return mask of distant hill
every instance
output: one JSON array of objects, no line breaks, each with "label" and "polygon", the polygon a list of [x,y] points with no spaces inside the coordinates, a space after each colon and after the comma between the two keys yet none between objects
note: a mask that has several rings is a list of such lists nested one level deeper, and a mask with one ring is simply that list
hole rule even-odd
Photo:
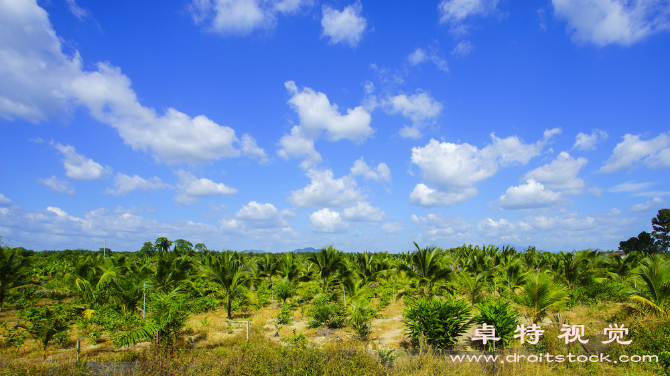
[{"label": "distant hill", "polygon": [[318,252],[319,250],[320,249],[316,249],[311,247],[307,247],[307,248],[300,249],[296,249],[290,252],[295,253],[301,253]]}]

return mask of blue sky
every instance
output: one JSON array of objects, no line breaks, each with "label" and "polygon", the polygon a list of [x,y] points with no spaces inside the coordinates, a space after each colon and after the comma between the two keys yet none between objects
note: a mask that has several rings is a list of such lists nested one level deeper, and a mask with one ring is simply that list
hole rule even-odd
[{"label": "blue sky", "polygon": [[619,242],[651,228],[650,219],[670,201],[670,105],[670,9],[666,1],[559,0],[531,2],[488,0],[448,0],[423,2],[280,0],[189,0],[159,2],[59,0],[0,0],[0,234],[7,243],[34,249],[100,248],[105,238],[111,250],[131,251],[160,236],[205,244],[211,249],[259,249],[276,252],[334,244],[341,251],[406,251],[416,242],[450,248],[464,243],[530,245],[552,251],[592,248],[616,249]]}]

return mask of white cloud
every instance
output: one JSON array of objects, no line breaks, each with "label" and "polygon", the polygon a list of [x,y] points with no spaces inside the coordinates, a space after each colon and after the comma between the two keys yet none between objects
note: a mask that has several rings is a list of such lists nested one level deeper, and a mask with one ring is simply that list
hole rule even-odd
[{"label": "white cloud", "polygon": [[601,46],[614,43],[625,46],[631,45],[654,33],[670,30],[670,10],[666,1],[658,0],[641,0],[635,1],[613,0],[586,0],[582,1],[568,0],[552,0],[556,18],[567,21],[567,30],[571,35],[573,40],[578,43],[584,43],[589,42]]},{"label": "white cloud", "polygon": [[468,41],[460,41],[451,52],[452,55],[458,57],[462,57],[466,56],[470,54],[474,48],[474,46]]},{"label": "white cloud", "polygon": [[40,184],[46,185],[52,192],[61,193],[71,195],[75,195],[75,191],[73,187],[67,181],[58,179],[56,176],[53,175],[49,178],[44,179],[40,178],[36,181]]},{"label": "white cloud", "polygon": [[370,114],[361,106],[351,109],[347,109],[347,115],[341,115],[336,104],[331,105],[325,93],[317,92],[306,86],[300,91],[293,81],[286,81],[285,86],[292,96],[288,103],[297,112],[300,119],[300,132],[304,137],[315,140],[325,131],[328,141],[337,141],[341,139],[348,139],[355,142],[362,142],[374,132],[370,126],[371,118]]},{"label": "white cloud", "polygon": [[94,71],[84,71],[82,61],[77,51],[71,57],[62,53],[61,42],[51,26],[46,11],[33,2],[27,2],[20,5],[1,2],[0,7],[0,34],[7,38],[0,38],[0,93],[0,117],[10,120],[21,118],[36,123],[54,117],[65,118],[78,106],[82,105],[88,109],[92,117],[115,128],[126,144],[135,150],[151,152],[156,159],[172,163],[200,163],[225,157],[236,157],[241,153],[233,144],[238,142],[233,129],[219,125],[202,115],[193,118],[170,107],[160,117],[153,108],[144,107],[138,102],[136,93],[131,89],[131,81],[120,69],[107,63],[97,63]]},{"label": "white cloud", "polygon": [[362,7],[360,1],[345,7],[341,12],[325,4],[322,9],[323,15],[321,22],[323,29],[323,36],[330,37],[329,43],[334,44],[341,43],[346,44],[353,48],[357,46],[361,40],[367,24],[366,19],[361,15]]},{"label": "white cloud", "polygon": [[532,229],[530,225],[522,221],[516,223],[510,222],[503,218],[497,221],[490,218],[484,218],[478,222],[477,228],[487,236],[490,237],[498,237],[510,234],[514,232],[522,232],[527,231]]},{"label": "white cloud", "polygon": [[281,218],[280,214],[273,204],[267,203],[262,204],[255,201],[250,201],[248,205],[243,206],[239,211],[235,213],[235,217],[244,222],[248,226],[255,228],[271,228],[284,227],[288,224]]},{"label": "white cloud", "polygon": [[602,141],[608,138],[608,134],[604,131],[598,129],[594,129],[590,135],[580,132],[576,137],[576,141],[572,148],[573,149],[577,148],[583,151],[588,151],[595,150],[597,142]]},{"label": "white cloud", "polygon": [[450,206],[474,198],[477,194],[477,189],[473,187],[463,188],[453,188],[446,192],[430,188],[424,184],[421,183],[416,185],[414,189],[410,194],[410,199],[408,203],[425,207],[444,206]]},{"label": "white cloud", "polygon": [[6,197],[2,194],[0,192],[0,206],[9,206],[12,204],[12,200]]},{"label": "white cloud", "polygon": [[104,167],[91,159],[87,159],[84,155],[78,154],[73,146],[69,145],[63,145],[55,142],[54,147],[62,153],[65,158],[63,161],[66,172],[66,176],[76,180],[99,180],[111,172],[110,167]]},{"label": "white cloud", "polygon": [[379,163],[375,171],[370,168],[366,163],[362,157],[355,161],[353,166],[350,170],[353,176],[361,175],[366,179],[370,179],[374,180],[378,182],[391,182],[391,173],[389,167],[384,163]]},{"label": "white cloud", "polygon": [[381,226],[383,232],[390,234],[398,233],[402,232],[403,228],[401,223],[399,222],[396,222],[392,223],[386,223]]},{"label": "white cloud", "polygon": [[411,218],[412,222],[417,225],[426,232],[418,237],[421,242],[425,236],[426,240],[433,241],[444,239],[458,239],[467,238],[468,233],[466,232],[473,226],[461,218],[446,215],[429,213],[428,215],[421,217],[412,214]]},{"label": "white cloud", "polygon": [[602,197],[602,193],[605,191],[602,188],[598,187],[591,187],[587,189],[587,191],[597,197]]},{"label": "white cloud", "polygon": [[207,30],[225,35],[246,35],[257,29],[272,29],[276,24],[276,14],[294,14],[302,8],[313,5],[313,0],[275,0],[271,1],[253,0],[194,0],[188,7],[195,24],[207,24]]},{"label": "white cloud", "polygon": [[517,137],[513,136],[503,139],[491,134],[492,143],[481,149],[467,143],[457,144],[446,142],[439,142],[433,139],[424,147],[416,147],[412,148],[411,162],[420,168],[424,180],[431,184],[435,185],[437,189],[430,188],[424,184],[418,184],[410,196],[410,203],[425,206],[437,206],[450,205],[470,199],[476,196],[477,190],[474,185],[494,175],[500,167],[506,166],[516,163],[526,164],[532,158],[540,154],[545,145],[550,142],[555,135],[560,133],[560,128],[546,130],[542,139],[533,144],[526,144]]},{"label": "white cloud", "polygon": [[490,134],[493,142],[480,150],[475,146],[466,143],[458,144],[446,142],[439,142],[433,139],[425,146],[412,148],[411,162],[419,167],[422,171],[422,175],[425,180],[443,189],[454,187],[469,187],[494,175],[499,167],[516,163],[527,164],[530,159],[540,154],[544,146],[559,131],[555,130],[545,131],[544,138],[533,144],[526,144],[517,137],[513,136],[503,139]]},{"label": "white cloud", "polygon": [[420,137],[420,131],[427,120],[434,120],[439,115],[443,108],[442,104],[438,102],[427,93],[419,90],[417,93],[409,96],[402,94],[390,98],[384,103],[390,113],[400,113],[412,121],[412,127],[405,127],[401,132],[401,136],[405,137],[416,138]]},{"label": "white cloud", "polygon": [[311,180],[310,184],[304,188],[296,191],[292,191],[288,201],[297,207],[350,207],[367,198],[356,186],[356,180],[351,176],[344,176],[338,179],[334,179],[332,169],[323,170],[311,169],[305,173]]},{"label": "white cloud", "polygon": [[634,181],[628,181],[623,183],[622,183],[608,189],[609,192],[618,193],[632,192],[636,192],[644,190],[649,188],[656,183],[650,182],[635,183]]},{"label": "white cloud", "polygon": [[321,155],[314,149],[314,140],[308,138],[302,135],[301,128],[300,126],[294,126],[291,130],[291,134],[282,136],[278,144],[282,147],[277,150],[277,154],[284,159],[287,160],[291,157],[299,158],[300,157],[305,157],[305,167],[312,168],[322,161]]},{"label": "white cloud", "polygon": [[342,213],[343,218],[349,221],[360,222],[364,221],[379,222],[384,220],[385,216],[384,212],[378,207],[374,207],[370,204],[366,202],[358,202],[355,206],[344,209]]},{"label": "white cloud", "polygon": [[658,197],[655,197],[651,200],[649,200],[644,203],[637,204],[632,206],[628,208],[629,211],[634,212],[649,210],[650,209],[661,205],[665,202],[662,198]]},{"label": "white cloud", "polygon": [[670,167],[670,133],[661,133],[655,138],[648,140],[641,140],[639,135],[625,134],[622,142],[617,144],[609,158],[598,172],[609,173],[628,168],[631,169],[637,166],[644,157],[643,165],[644,164],[652,168]]},{"label": "white cloud", "polygon": [[196,202],[198,197],[210,197],[222,195],[231,195],[237,192],[237,189],[229,187],[222,183],[216,183],[211,180],[204,178],[199,179],[189,172],[183,170],[179,170],[175,172],[180,181],[178,188],[181,193],[174,198],[176,202],[185,205],[190,205]]},{"label": "white cloud", "polygon": [[258,147],[254,138],[247,134],[244,134],[240,142],[241,146],[241,150],[244,155],[255,158],[259,159],[261,163],[267,163],[268,161],[267,156],[265,152],[262,148]]},{"label": "white cloud", "polygon": [[440,71],[449,72],[448,64],[446,60],[442,57],[441,57],[438,49],[434,47],[430,47],[430,51],[427,51],[421,48],[418,48],[408,56],[409,63],[413,66],[429,61],[433,62]]},{"label": "white cloud", "polygon": [[504,195],[498,199],[498,203],[502,209],[513,210],[538,208],[551,206],[560,200],[562,196],[560,192],[554,192],[545,188],[543,184],[539,183],[532,179],[529,179],[526,184],[509,187]]},{"label": "white cloud", "polygon": [[152,190],[156,190],[168,187],[170,186],[163,183],[160,178],[155,176],[149,179],[145,179],[137,175],[132,176],[117,172],[117,173],[114,179],[114,183],[115,189],[107,188],[105,192],[112,195],[119,196],[127,195],[133,191],[140,189],[144,191]]},{"label": "white cloud", "polygon": [[576,194],[581,192],[585,185],[584,180],[577,178],[578,171],[589,161],[584,158],[575,159],[566,152],[561,152],[555,160],[550,163],[529,172],[521,179],[526,180],[532,179],[542,184],[549,189],[561,190],[565,193],[570,194]]},{"label": "white cloud", "polygon": [[527,223],[535,229],[537,230],[552,231],[564,230],[573,231],[587,231],[595,227],[599,224],[593,216],[587,216],[583,218],[578,218],[575,216],[557,216],[553,217],[541,216],[531,216],[525,218]]},{"label": "white cloud", "polygon": [[331,210],[327,208],[325,208],[310,214],[311,226],[314,232],[333,233],[343,233],[348,231],[349,225],[340,219],[340,213]]}]

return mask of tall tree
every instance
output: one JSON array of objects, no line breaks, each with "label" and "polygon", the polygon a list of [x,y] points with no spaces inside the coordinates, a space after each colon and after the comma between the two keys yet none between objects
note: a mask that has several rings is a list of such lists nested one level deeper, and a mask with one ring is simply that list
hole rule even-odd
[{"label": "tall tree", "polygon": [[660,252],[666,253],[670,251],[670,209],[660,209],[656,217],[652,219],[652,224],[654,231],[651,233],[656,240],[656,245]]},{"label": "tall tree", "polygon": [[171,246],[172,246],[173,242],[164,237],[160,237],[156,239],[155,244],[155,249],[159,251],[165,252],[169,251]]},{"label": "tall tree", "polygon": [[658,250],[656,247],[654,240],[651,235],[645,231],[643,231],[636,237],[632,237],[625,241],[620,242],[619,250],[626,252],[624,253],[637,252],[641,252],[645,254],[655,254]]}]

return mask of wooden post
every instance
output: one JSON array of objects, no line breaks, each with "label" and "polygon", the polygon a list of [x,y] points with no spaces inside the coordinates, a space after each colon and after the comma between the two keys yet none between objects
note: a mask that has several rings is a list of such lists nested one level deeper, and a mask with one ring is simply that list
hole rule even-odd
[{"label": "wooden post", "polygon": [[76,347],[77,357],[77,361],[79,361],[80,351],[80,340],[77,340]]},{"label": "wooden post", "polygon": [[246,321],[246,340],[248,343],[249,339],[249,321]]}]

